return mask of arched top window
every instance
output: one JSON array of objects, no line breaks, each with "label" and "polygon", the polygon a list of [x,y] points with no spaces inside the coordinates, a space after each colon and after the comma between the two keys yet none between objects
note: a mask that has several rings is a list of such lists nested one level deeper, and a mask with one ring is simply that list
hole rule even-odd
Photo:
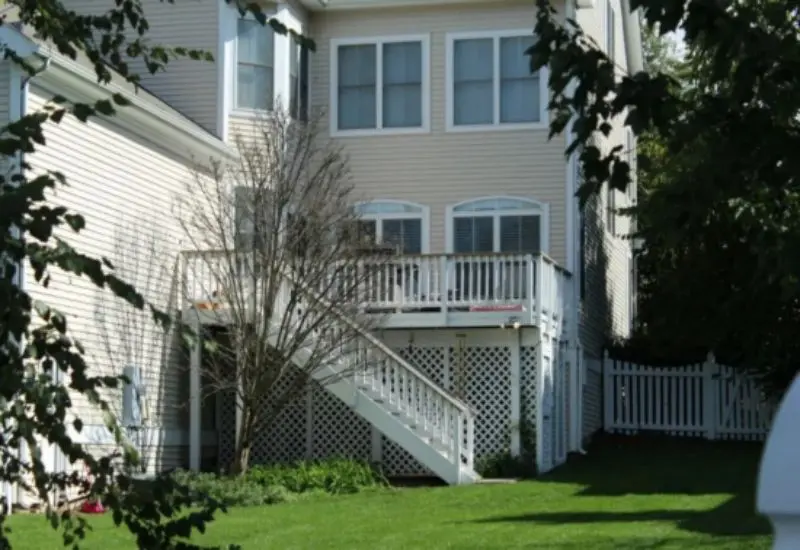
[{"label": "arched top window", "polygon": [[548,205],[530,199],[498,196],[480,198],[456,204],[448,209],[448,250],[458,253],[489,253],[493,252],[516,253],[532,253],[547,251]]},{"label": "arched top window", "polygon": [[428,252],[428,234],[429,212],[427,207],[419,204],[404,201],[388,200],[379,200],[355,204],[355,209],[360,218],[360,232],[368,238],[373,238],[377,244],[396,246],[401,254],[418,254]]},{"label": "arched top window", "polygon": [[397,201],[374,201],[357,204],[355,208],[358,213],[363,216],[389,214],[401,214],[412,213],[422,215],[425,209],[423,206],[413,203]]},{"label": "arched top window", "polygon": [[487,211],[522,210],[542,210],[542,206],[539,202],[528,199],[515,198],[511,197],[491,197],[467,201],[458,204],[453,207],[453,213]]}]

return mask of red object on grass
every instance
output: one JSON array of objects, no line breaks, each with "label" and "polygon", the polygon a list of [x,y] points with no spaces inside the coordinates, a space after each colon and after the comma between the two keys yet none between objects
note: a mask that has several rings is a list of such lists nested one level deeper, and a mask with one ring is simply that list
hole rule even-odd
[{"label": "red object on grass", "polygon": [[101,514],[105,512],[105,509],[100,501],[87,501],[82,504],[80,509],[81,513],[92,514]]}]

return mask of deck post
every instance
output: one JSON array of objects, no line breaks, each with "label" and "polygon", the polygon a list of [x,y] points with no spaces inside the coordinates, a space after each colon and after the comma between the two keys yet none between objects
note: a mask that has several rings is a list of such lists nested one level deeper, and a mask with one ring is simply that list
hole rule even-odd
[{"label": "deck post", "polygon": [[800,413],[800,376],[799,374],[785,396],[773,422],[772,428],[763,452],[758,481],[757,510],[768,517],[773,526],[774,532],[773,550],[792,550],[800,547],[800,476],[796,467],[800,462],[800,442],[796,436],[796,423]]},{"label": "deck post", "polygon": [[195,340],[191,343],[189,385],[190,415],[189,438],[189,466],[192,471],[200,471],[201,447],[201,375],[202,341],[203,337],[201,325],[198,320],[194,325]]},{"label": "deck post", "polygon": [[520,361],[522,340],[520,329],[514,330],[513,343],[511,347],[510,363],[510,399],[511,403],[510,420],[511,427],[510,440],[510,451],[512,456],[519,456],[521,452],[521,366]]}]

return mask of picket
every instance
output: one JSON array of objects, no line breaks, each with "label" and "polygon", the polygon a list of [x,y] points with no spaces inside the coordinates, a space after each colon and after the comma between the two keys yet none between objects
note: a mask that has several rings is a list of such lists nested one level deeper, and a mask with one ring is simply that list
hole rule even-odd
[{"label": "picket", "polygon": [[678,436],[700,436],[710,439],[763,439],[767,434],[776,409],[775,404],[767,402],[755,381],[727,366],[718,365],[712,355],[703,363],[673,367],[653,367],[616,360],[606,355],[603,363],[604,391],[604,427],[607,432],[632,434],[644,431],[662,432]]}]

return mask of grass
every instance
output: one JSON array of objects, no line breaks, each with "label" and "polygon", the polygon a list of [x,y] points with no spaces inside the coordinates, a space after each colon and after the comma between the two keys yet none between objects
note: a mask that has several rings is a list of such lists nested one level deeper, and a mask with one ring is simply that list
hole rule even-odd
[{"label": "grass", "polygon": [[[755,481],[760,450],[757,445],[732,443],[712,444],[701,442],[635,438],[606,440],[585,456],[574,457],[567,465],[537,480],[510,485],[485,485],[449,488],[419,488],[320,498],[269,507],[236,509],[217,520],[197,542],[212,546],[236,542],[246,549],[373,549],[392,550],[425,548],[440,549],[538,549],[557,550],[676,549],[755,550],[771,548],[768,524],[753,511]],[[20,515],[12,518],[12,542],[15,549],[57,548],[61,538],[47,527],[41,517]],[[80,547],[92,550],[135,548],[127,532],[114,527],[109,517],[92,519],[94,531]]]}]

